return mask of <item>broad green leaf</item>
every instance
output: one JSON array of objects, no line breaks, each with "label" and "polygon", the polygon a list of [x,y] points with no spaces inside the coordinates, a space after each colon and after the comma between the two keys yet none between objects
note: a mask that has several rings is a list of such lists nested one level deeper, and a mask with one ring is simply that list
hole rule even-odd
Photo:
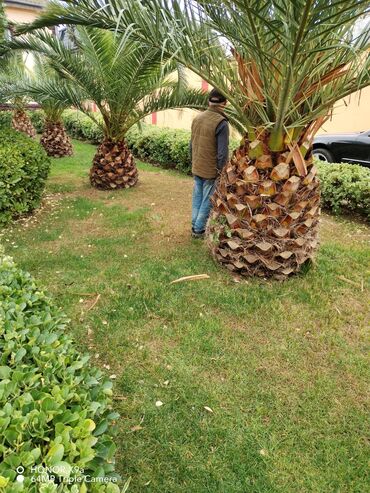
[{"label": "broad green leaf", "polygon": [[0,488],[4,488],[8,485],[9,479],[2,476],[0,476]]},{"label": "broad green leaf", "polygon": [[20,348],[15,355],[14,360],[17,363],[19,363],[27,353],[26,349],[24,348]]},{"label": "broad green leaf", "polygon": [[11,373],[11,368],[7,366],[0,366],[0,379],[8,379]]},{"label": "broad green leaf", "polygon": [[65,478],[69,478],[71,474],[72,469],[71,465],[64,461],[60,461],[53,464],[53,472],[59,476]]},{"label": "broad green leaf", "polygon": [[64,446],[60,444],[54,444],[50,449],[46,456],[45,461],[48,465],[52,466],[58,462],[60,462],[63,457],[64,453]]}]

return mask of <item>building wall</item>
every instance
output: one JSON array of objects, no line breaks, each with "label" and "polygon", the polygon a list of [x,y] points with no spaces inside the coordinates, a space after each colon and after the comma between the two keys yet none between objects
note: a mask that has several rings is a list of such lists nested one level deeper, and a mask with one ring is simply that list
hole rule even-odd
[{"label": "building wall", "polygon": [[320,133],[328,132],[333,133],[338,133],[364,131],[370,129],[370,86],[354,94],[338,103],[333,110],[333,115],[330,120],[327,121],[320,131]]},{"label": "building wall", "polygon": [[40,14],[40,9],[35,9],[19,7],[5,5],[5,12],[8,19],[13,22],[23,23],[27,22],[31,22]]},{"label": "building wall", "polygon": [[[10,2],[9,3],[5,1],[5,13],[8,20],[12,22],[21,23],[29,23],[33,21],[40,13],[42,9],[41,5],[47,3],[40,0],[34,2],[40,4],[40,7],[31,6],[24,6],[16,4],[15,5]],[[29,54],[24,56],[26,63],[27,67],[32,70],[33,64],[33,54]]]}]

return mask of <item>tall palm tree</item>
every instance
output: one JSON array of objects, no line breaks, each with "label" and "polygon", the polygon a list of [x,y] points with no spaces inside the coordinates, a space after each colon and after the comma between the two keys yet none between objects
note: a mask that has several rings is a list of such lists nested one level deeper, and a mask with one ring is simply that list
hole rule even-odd
[{"label": "tall palm tree", "polygon": [[[144,46],[141,42],[134,41],[128,36],[88,27],[78,27],[73,36],[73,47],[67,46],[49,32],[43,30],[20,38],[11,46],[42,53],[56,72],[65,80],[67,84],[59,84],[52,80],[46,81],[42,86],[30,88],[30,93],[41,100],[49,98],[74,106],[84,112],[98,125],[103,128],[104,138],[95,155],[90,173],[91,184],[99,189],[127,188],[136,184],[138,177],[137,167],[125,141],[127,131],[146,116],[165,109],[179,107],[204,108],[206,104],[206,97],[204,93],[187,88],[182,69],[174,61],[164,59],[161,51],[156,48]],[[99,110],[100,115],[89,112],[88,101],[93,101]],[[172,75],[177,66],[179,77]]]},{"label": "tall palm tree", "polygon": [[200,75],[223,92],[235,110],[244,136],[240,148],[236,150],[223,172],[213,199],[214,207],[209,228],[212,251],[216,259],[232,271],[265,277],[272,276],[281,279],[297,271],[312,258],[318,243],[318,229],[320,209],[320,189],[312,154],[312,138],[332,112],[333,103],[370,84],[369,29],[358,30],[355,23],[369,11],[368,0],[182,0],[110,0],[102,8],[99,0],[72,0],[66,8],[53,4],[31,28],[60,22],[93,25],[102,28],[129,32],[148,46],[158,47]]}]

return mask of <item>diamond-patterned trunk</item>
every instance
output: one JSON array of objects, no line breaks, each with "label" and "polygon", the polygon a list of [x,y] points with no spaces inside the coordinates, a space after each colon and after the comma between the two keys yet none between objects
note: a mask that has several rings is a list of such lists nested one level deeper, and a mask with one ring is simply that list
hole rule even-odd
[{"label": "diamond-patterned trunk", "polygon": [[93,165],[90,171],[90,181],[93,186],[99,189],[107,189],[128,188],[134,186],[138,180],[138,172],[132,155],[125,141],[115,142],[105,139],[98,148],[93,160]]},{"label": "diamond-patterned trunk", "polygon": [[208,230],[210,248],[216,260],[233,272],[248,276],[273,277],[281,280],[298,271],[313,258],[318,242],[318,231],[320,211],[320,196],[319,183],[310,150],[306,156],[307,176],[299,176],[290,151],[286,150],[279,153],[270,152],[265,144],[262,156],[254,159],[249,158],[249,143],[235,151],[231,160],[224,169],[213,197],[213,210],[209,221]]},{"label": "diamond-patterned trunk", "polygon": [[12,118],[12,128],[27,135],[32,138],[34,138],[36,134],[36,131],[29,117],[25,111],[20,109],[16,109],[18,110],[14,110]]},{"label": "diamond-patterned trunk", "polygon": [[60,122],[46,121],[41,139],[40,140],[41,145],[44,147],[48,156],[57,157],[70,156],[73,154],[73,150],[71,140],[67,134],[65,130],[64,125]]}]

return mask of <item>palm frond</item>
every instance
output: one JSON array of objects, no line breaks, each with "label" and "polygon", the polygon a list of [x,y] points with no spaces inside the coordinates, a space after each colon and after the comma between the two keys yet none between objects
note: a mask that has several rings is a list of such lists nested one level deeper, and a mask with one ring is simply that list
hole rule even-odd
[{"label": "palm frond", "polygon": [[[66,8],[53,4],[30,28],[61,23],[85,24],[115,31],[138,40],[144,45],[161,50],[162,54],[189,68],[222,91],[231,103],[240,125],[254,135],[255,131],[262,128],[269,132],[271,149],[279,150],[287,136],[298,135],[311,126],[314,121],[328,114],[335,102],[370,84],[370,29],[365,17],[369,15],[369,0],[273,0],[111,0],[103,3],[98,0],[71,0]],[[356,33],[359,18],[364,24],[363,29]]]},{"label": "palm frond", "polygon": [[177,109],[184,108],[200,110],[204,110],[208,104],[208,95],[202,91],[194,89],[187,89],[179,91],[176,86],[172,88],[165,88],[150,94],[142,99],[128,122],[130,127],[137,123],[145,117],[153,113],[163,111],[169,109]]},{"label": "palm frond", "polygon": [[105,135],[116,140],[121,138],[130,127],[149,113],[172,107],[206,108],[205,95],[188,89],[183,67],[175,60],[164,54],[162,50],[133,39],[125,33],[121,34],[95,28],[78,26],[75,31],[74,48],[66,46],[46,29],[18,37],[12,44],[12,48],[40,53],[63,82],[59,84],[52,80],[46,80],[41,84],[28,86],[30,94],[41,99],[44,105],[47,100],[47,95],[61,104],[70,104],[91,115],[86,108],[86,100],[95,102],[103,118]]},{"label": "palm frond", "polygon": [[21,85],[29,82],[32,76],[32,72],[27,65],[27,57],[24,53],[11,51],[7,48],[6,56],[7,61],[0,73],[0,97],[2,101],[11,103],[16,108],[23,109],[29,98],[26,93],[16,89],[21,87]]}]

